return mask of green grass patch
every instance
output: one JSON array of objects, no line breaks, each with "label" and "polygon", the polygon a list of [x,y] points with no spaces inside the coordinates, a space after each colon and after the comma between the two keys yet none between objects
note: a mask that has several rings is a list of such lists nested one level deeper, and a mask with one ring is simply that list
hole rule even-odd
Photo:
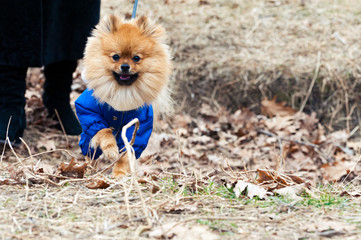
[{"label": "green grass patch", "polygon": [[237,197],[232,188],[228,188],[223,185],[218,185],[216,182],[212,181],[197,183],[197,187],[193,186],[196,184],[189,184],[184,187],[176,179],[170,178],[163,178],[160,183],[164,186],[163,191],[164,194],[179,194],[179,191],[182,191],[181,196],[209,196],[211,200],[216,196],[228,200],[233,203],[235,202],[238,204],[247,206],[251,205],[262,208],[267,208],[284,205],[285,206],[307,206],[319,208],[324,207],[336,207],[341,209],[351,207],[350,198],[345,196],[342,196],[336,191],[334,186],[330,185],[319,186],[311,193],[304,193],[300,195],[301,199],[297,201],[286,196],[276,195],[270,196],[265,199],[261,199],[256,196],[251,199],[244,195]]}]

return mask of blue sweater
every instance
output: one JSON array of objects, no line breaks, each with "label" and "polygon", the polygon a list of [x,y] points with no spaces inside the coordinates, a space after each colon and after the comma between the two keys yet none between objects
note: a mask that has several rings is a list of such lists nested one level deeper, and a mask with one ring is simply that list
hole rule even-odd
[{"label": "blue sweater", "polygon": [[[133,146],[135,152],[136,158],[139,158],[141,154],[147,146],[153,127],[153,110],[151,105],[146,105],[140,108],[128,111],[118,111],[116,110],[106,103],[100,103],[93,95],[93,90],[86,89],[75,102],[76,112],[83,130],[79,144],[83,154],[89,156],[90,158],[97,159],[102,153],[101,148],[96,148],[94,156],[94,150],[90,145],[90,141],[99,130],[106,128],[111,128],[116,139],[119,149],[123,148],[124,144],[121,135],[122,127],[135,118],[139,118],[140,125]],[[126,136],[130,142],[134,129],[134,125],[127,130]]]}]

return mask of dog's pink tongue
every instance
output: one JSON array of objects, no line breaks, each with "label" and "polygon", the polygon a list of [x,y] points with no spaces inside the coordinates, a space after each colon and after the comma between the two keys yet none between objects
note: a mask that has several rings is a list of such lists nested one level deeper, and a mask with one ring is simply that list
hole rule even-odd
[{"label": "dog's pink tongue", "polygon": [[129,80],[130,76],[131,75],[120,75],[120,79],[123,80]]}]

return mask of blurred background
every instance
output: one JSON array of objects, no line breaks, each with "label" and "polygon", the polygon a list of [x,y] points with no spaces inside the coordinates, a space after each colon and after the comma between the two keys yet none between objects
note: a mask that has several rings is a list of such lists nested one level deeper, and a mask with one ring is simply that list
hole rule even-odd
[{"label": "blurred background", "polygon": [[[196,115],[201,103],[207,103],[214,107],[224,106],[233,111],[242,107],[248,107],[251,111],[260,112],[261,99],[277,97],[277,101],[285,101],[288,105],[297,110],[301,108],[307,113],[316,112],[318,117],[329,130],[348,127],[353,128],[360,122],[361,72],[361,2],[357,0],[254,0],[247,1],[237,0],[181,0],[177,1],[167,0],[148,0],[139,2],[137,14],[152,16],[167,29],[174,62],[173,87],[178,110]],[[114,0],[102,0],[102,14],[117,14],[130,18],[134,1]]]},{"label": "blurred background", "polygon": [[[361,93],[361,0],[253,0],[248,1],[234,0],[150,0],[144,1],[140,0],[137,15],[146,15],[152,17],[166,28],[174,62],[174,72],[172,76],[173,95],[178,113],[188,113],[194,116],[198,114],[199,107],[205,102],[215,111],[221,107],[225,107],[232,112],[245,107],[256,113],[261,113],[261,100],[276,98],[276,102],[284,102],[297,111],[301,110],[307,113],[316,112],[317,117],[328,130],[347,129],[348,133],[360,125],[361,106],[359,104]],[[28,74],[27,109],[29,124],[45,113],[42,108],[40,94],[43,77],[40,69],[32,69]],[[102,0],[101,15],[114,14],[130,18],[134,1],[116,0]],[[80,77],[81,63],[75,76],[72,98],[74,101],[86,87]]]}]

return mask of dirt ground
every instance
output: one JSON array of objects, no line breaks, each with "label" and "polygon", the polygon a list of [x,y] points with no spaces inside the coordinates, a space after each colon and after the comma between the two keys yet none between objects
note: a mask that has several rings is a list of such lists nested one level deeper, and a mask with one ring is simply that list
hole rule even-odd
[{"label": "dirt ground", "polygon": [[[62,163],[68,163],[73,158],[82,166],[84,160],[77,145],[78,137],[65,137],[60,131],[47,127],[46,119],[39,116],[38,123],[30,125],[24,137],[25,144],[19,148],[5,150],[0,163],[3,170],[0,176],[0,236],[4,239],[216,239],[359,239],[361,235],[361,194],[360,187],[359,142],[339,138],[343,133],[322,135],[322,126],[311,122],[316,120],[305,114],[270,118],[255,114],[246,109],[231,114],[222,109],[212,112],[208,106],[202,106],[201,115],[198,119],[185,114],[175,116],[167,122],[160,122],[162,130],[152,135],[149,146],[138,161],[137,174],[120,180],[111,179],[109,171],[97,176],[87,171],[83,178],[65,177],[58,172]],[[104,189],[92,189],[86,186],[93,181],[105,181],[109,186]],[[111,163],[102,158],[99,168],[104,170]],[[133,181],[139,182],[139,191]],[[323,141],[314,146],[311,142]],[[302,127],[301,122],[311,124]],[[297,137],[296,130],[303,133]],[[248,183],[247,189],[240,186]],[[312,125],[312,131],[306,129]]]},{"label": "dirt ground", "polygon": [[[18,148],[3,148],[0,165],[0,238],[5,239],[255,239],[361,239],[360,141],[356,137],[360,131],[358,126],[359,112],[357,101],[359,97],[361,23],[358,16],[361,11],[361,4],[358,0],[338,1],[268,1],[264,0],[244,1],[140,1],[138,14],[152,15],[167,28],[175,64],[173,79],[177,113],[168,119],[159,121],[159,130],[152,135],[149,146],[137,162],[137,174],[118,180],[112,179],[108,171],[97,175],[84,166],[85,161],[78,146],[79,137],[66,136],[60,131],[53,129],[41,100],[43,77],[40,69],[31,69],[28,74],[27,104],[26,109],[28,126],[24,136],[24,144]],[[132,9],[132,1],[103,0],[102,15],[110,13],[129,15]],[[77,161],[76,167],[85,171],[82,177],[60,174],[61,163],[68,163],[73,159]],[[86,88],[80,77],[81,65],[74,77],[72,101]],[[112,163],[102,158],[99,168],[104,170]],[[88,183],[95,183],[96,189],[90,189]],[[99,183],[106,183],[108,187],[102,189]],[[304,113],[298,112],[304,102]],[[277,95],[277,102],[271,99]]]},{"label": "dirt ground", "polygon": [[118,185],[106,190],[90,190],[78,184],[73,184],[61,188],[47,187],[32,187],[28,188],[17,186],[2,187],[1,202],[0,232],[2,239],[150,239],[328,239],[360,239],[360,202],[348,201],[343,202],[334,207],[314,207],[299,205],[279,199],[264,202],[233,200],[214,195],[196,196],[182,196],[178,194],[162,192],[156,196],[151,194],[149,186],[144,188],[144,196],[148,213],[152,219],[153,227],[137,236],[138,227],[146,224],[139,197],[133,194],[129,197],[131,218],[130,222],[127,213],[124,198],[124,189]]}]

